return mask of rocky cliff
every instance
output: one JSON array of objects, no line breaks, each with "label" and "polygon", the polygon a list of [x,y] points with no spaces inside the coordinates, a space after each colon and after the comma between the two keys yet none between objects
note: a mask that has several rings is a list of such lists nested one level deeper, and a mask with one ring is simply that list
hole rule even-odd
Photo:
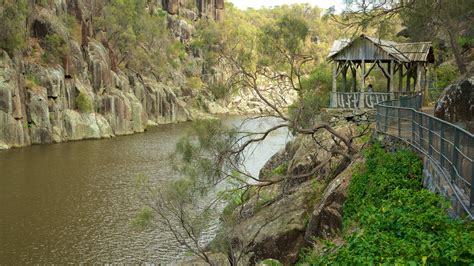
[{"label": "rocky cliff", "polygon": [[[178,14],[183,15],[189,18],[197,19],[197,17],[211,19],[219,21],[223,20],[224,12],[224,0],[198,0],[190,1],[196,3],[192,3],[188,0],[162,0],[162,5],[165,10],[169,13],[174,15]],[[189,6],[196,6],[195,10],[190,10]]]},{"label": "rocky cliff", "polygon": [[[302,248],[310,246],[314,237],[331,237],[342,229],[342,207],[347,194],[352,172],[360,159],[355,159],[351,162],[342,156],[331,156],[330,150],[338,145],[327,131],[313,136],[299,135],[283,149],[269,160],[260,172],[260,180],[278,180],[283,175],[288,176],[287,180],[279,184],[262,188],[239,207],[232,211],[231,218],[222,219],[233,221],[225,236],[232,245],[236,256],[241,255],[241,265],[255,265],[266,259],[275,259],[287,266],[297,262]],[[345,136],[352,137],[358,126],[354,123],[340,122],[336,127],[336,131]],[[307,173],[329,158],[330,162],[313,175],[303,178],[292,178]],[[359,148],[362,142],[356,141],[355,145]]]},{"label": "rocky cliff", "polygon": [[[60,142],[74,140],[103,138],[142,132],[150,125],[188,120],[192,118],[192,110],[187,102],[191,99],[185,92],[189,90],[184,84],[186,77],[182,71],[174,71],[171,81],[161,81],[149,73],[138,73],[126,68],[120,69],[114,61],[113,51],[99,34],[91,32],[91,17],[90,0],[62,0],[51,2],[45,6],[32,6],[33,11],[28,19],[29,35],[29,52],[12,56],[0,49],[0,148],[20,147],[34,144]],[[44,63],[42,59],[48,55],[41,41],[47,36],[61,36],[68,44],[69,52],[62,62]],[[170,16],[168,26],[178,40],[190,38],[190,25],[175,16]],[[67,14],[72,15],[81,23],[81,38],[73,38],[59,17]],[[199,73],[200,59],[189,56]]]}]

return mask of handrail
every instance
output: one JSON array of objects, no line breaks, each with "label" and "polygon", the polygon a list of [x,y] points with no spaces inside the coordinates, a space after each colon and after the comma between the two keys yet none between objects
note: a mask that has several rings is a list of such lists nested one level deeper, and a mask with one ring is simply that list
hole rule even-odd
[{"label": "handrail", "polygon": [[473,209],[474,203],[474,135],[463,128],[420,111],[422,99],[421,95],[415,95],[415,96],[386,101],[376,104],[376,131],[385,134],[401,139],[409,144],[429,159],[438,170],[437,173],[441,174],[457,199],[470,218],[474,219]]}]

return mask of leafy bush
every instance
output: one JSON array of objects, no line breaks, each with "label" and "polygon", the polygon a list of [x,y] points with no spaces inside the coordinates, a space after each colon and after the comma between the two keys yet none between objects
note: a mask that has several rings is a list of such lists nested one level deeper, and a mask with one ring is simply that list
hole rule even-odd
[{"label": "leafy bush", "polygon": [[288,165],[287,163],[284,163],[278,166],[274,169],[272,170],[273,174],[281,176],[285,175],[287,173]]},{"label": "leafy bush", "polygon": [[186,81],[186,86],[193,90],[197,90],[201,88],[204,85],[199,77],[188,77]]},{"label": "leafy bush", "polygon": [[474,259],[474,228],[473,223],[454,220],[448,217],[445,211],[448,205],[445,199],[423,188],[421,184],[422,164],[415,154],[409,151],[400,151],[393,154],[386,152],[376,146],[367,151],[365,169],[354,174],[349,190],[348,198],[344,206],[345,244],[340,247],[331,242],[327,242],[323,254],[314,254],[310,252],[303,255],[302,261],[312,265],[329,264],[340,264],[344,265],[359,264],[434,264],[438,265],[463,264],[470,264]]},{"label": "leafy bush", "polygon": [[20,50],[26,48],[27,42],[27,30],[25,27],[26,19],[29,13],[28,9],[28,5],[26,0],[18,0],[16,1],[2,1],[2,4],[0,6],[0,48],[5,50],[12,55],[11,53],[15,50]]},{"label": "leafy bush", "polygon": [[30,73],[31,74],[26,74],[24,78],[25,78],[25,87],[29,89],[32,89],[37,87],[39,83],[39,82],[38,78],[34,75]]},{"label": "leafy bush", "polygon": [[458,71],[455,65],[449,63],[445,63],[437,67],[436,72],[437,79],[435,84],[437,88],[443,88],[447,87],[450,83],[454,81],[458,75]]},{"label": "leafy bush", "polygon": [[82,92],[75,98],[75,102],[77,107],[81,112],[85,113],[89,113],[93,112],[93,105],[91,100],[88,96],[88,95]]},{"label": "leafy bush", "polygon": [[137,229],[143,229],[148,226],[153,218],[154,214],[152,209],[149,207],[142,207],[131,221],[132,226]]},{"label": "leafy bush", "polygon": [[224,82],[213,82],[208,85],[208,90],[211,92],[215,99],[220,100],[218,99],[222,99],[224,100],[231,96],[233,94],[233,90],[229,88],[228,87]]},{"label": "leafy bush", "polygon": [[314,119],[321,109],[329,106],[330,93],[331,89],[332,77],[331,71],[329,65],[322,64],[317,68],[307,77],[301,81],[301,88],[299,100],[289,108],[289,113],[292,118],[296,118],[299,113],[300,116],[299,120],[302,127],[310,127],[312,124]]},{"label": "leafy bush", "polygon": [[62,62],[62,59],[68,54],[69,50],[69,46],[67,42],[58,34],[54,33],[55,34],[50,34],[46,35],[44,42],[44,46],[46,50],[45,54],[43,54],[42,60],[46,63],[58,63]]}]

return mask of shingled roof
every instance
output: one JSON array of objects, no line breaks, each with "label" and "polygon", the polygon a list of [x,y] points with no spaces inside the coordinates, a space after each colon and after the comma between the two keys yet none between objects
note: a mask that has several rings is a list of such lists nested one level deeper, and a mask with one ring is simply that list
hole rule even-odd
[{"label": "shingled roof", "polygon": [[431,42],[403,43],[399,43],[392,41],[385,40],[364,35],[362,35],[353,40],[343,39],[335,41],[329,53],[328,58],[330,60],[338,61],[351,60],[361,60],[363,59],[367,61],[378,59],[385,60],[394,60],[400,63],[415,62],[426,62],[433,63],[434,59],[433,50]]}]

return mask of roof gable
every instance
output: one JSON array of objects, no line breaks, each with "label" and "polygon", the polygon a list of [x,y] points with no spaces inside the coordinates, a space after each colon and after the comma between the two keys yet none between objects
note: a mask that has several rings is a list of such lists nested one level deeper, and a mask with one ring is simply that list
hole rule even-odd
[{"label": "roof gable", "polygon": [[434,62],[433,50],[430,42],[410,43],[397,43],[392,41],[384,40],[372,37],[361,35],[361,36],[351,41],[345,39],[335,41],[329,53],[328,58],[329,60],[340,61],[350,60],[355,61],[363,60],[367,61],[386,60],[394,60],[401,63],[411,62],[415,61],[420,62]]}]

